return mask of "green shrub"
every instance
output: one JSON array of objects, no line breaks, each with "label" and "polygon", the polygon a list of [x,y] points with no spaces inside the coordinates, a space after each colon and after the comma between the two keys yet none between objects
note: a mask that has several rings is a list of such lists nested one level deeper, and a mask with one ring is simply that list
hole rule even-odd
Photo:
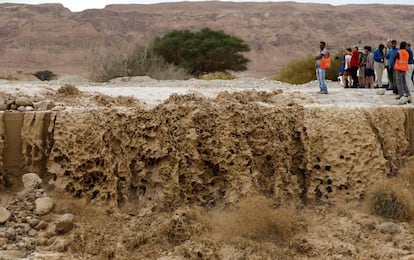
[{"label": "green shrub", "polygon": [[367,202],[371,213],[387,218],[404,221],[408,221],[413,219],[414,213],[414,206],[412,200],[412,195],[403,188],[402,184],[395,182],[388,181],[377,184],[370,190],[368,194],[368,198]]},{"label": "green shrub", "polygon": [[56,78],[57,75],[53,73],[54,72],[47,70],[43,70],[45,71],[38,71],[34,74],[32,74],[40,80],[43,81],[48,81],[53,79]]},{"label": "green shrub", "polygon": [[[309,55],[301,59],[293,61],[283,68],[280,72],[274,79],[279,81],[286,82],[292,84],[304,84],[316,79],[315,62],[314,56]],[[336,55],[331,53],[331,68],[326,71],[326,79],[336,81],[338,76],[339,71],[342,61],[342,57],[338,51]]]},{"label": "green shrub", "polygon": [[237,71],[243,71],[247,69],[247,63],[250,61],[241,54],[241,52],[248,52],[250,48],[244,41],[236,37],[225,34],[223,31],[214,31],[208,28],[205,28],[197,32],[183,31],[175,30],[160,38],[154,40],[153,50],[155,54],[161,57],[167,62],[183,68],[189,73],[197,77],[202,73],[220,72],[224,72],[228,70]]}]

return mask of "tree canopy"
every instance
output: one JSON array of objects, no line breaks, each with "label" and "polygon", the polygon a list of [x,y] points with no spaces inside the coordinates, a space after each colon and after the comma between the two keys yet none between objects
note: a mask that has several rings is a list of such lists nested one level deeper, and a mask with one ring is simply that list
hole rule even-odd
[{"label": "tree canopy", "polygon": [[162,37],[155,38],[153,45],[153,49],[154,53],[164,58],[165,61],[184,68],[188,73],[197,76],[203,73],[207,73],[231,70],[234,71],[242,71],[247,69],[248,59],[244,57],[241,53],[250,51],[250,47],[242,40],[234,36],[227,35],[222,31],[215,31],[208,28],[205,28],[197,32],[192,32],[188,30],[181,31],[175,30]]}]

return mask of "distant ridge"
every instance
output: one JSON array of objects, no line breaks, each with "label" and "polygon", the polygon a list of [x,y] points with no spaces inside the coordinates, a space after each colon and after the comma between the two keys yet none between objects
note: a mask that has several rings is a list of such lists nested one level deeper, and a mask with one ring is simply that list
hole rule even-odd
[{"label": "distant ridge", "polygon": [[212,1],[210,2],[185,2],[144,5],[110,5],[103,9],[92,9],[79,12],[73,12],[59,4],[24,5],[20,4],[0,4],[0,72],[31,71],[49,69],[61,74],[85,74],[88,70],[88,64],[94,51],[122,44],[133,44],[151,39],[155,36],[160,36],[173,29],[183,29],[196,30],[207,27],[235,35],[246,41],[251,47],[251,52],[246,55],[252,60],[246,75],[261,77],[272,77],[290,61],[317,52],[320,40],[326,41],[330,49],[338,49],[343,46],[360,45],[371,45],[375,47],[389,37],[399,40],[413,41],[414,23],[410,23],[414,10],[414,6],[388,5],[356,5],[334,6],[326,4],[305,4],[289,2],[267,3],[259,3],[247,2],[241,3]]}]

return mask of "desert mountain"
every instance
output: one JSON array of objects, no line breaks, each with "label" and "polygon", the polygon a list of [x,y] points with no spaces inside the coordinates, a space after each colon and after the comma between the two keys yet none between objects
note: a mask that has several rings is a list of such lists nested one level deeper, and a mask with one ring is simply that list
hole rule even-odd
[{"label": "desert mountain", "polygon": [[246,55],[251,61],[246,75],[271,77],[292,60],[314,53],[318,50],[320,40],[325,40],[332,51],[344,46],[359,45],[371,45],[375,47],[390,36],[400,40],[412,41],[414,26],[410,21],[414,10],[414,6],[388,5],[354,5],[334,6],[322,4],[302,4],[290,2],[274,3],[250,3],[214,2],[186,2],[143,5],[110,5],[103,9],[92,9],[74,13],[60,4],[27,5],[17,4],[0,4],[0,72],[4,74],[19,71],[34,71],[48,69],[60,74],[87,74],[88,68],[98,52],[105,49],[110,52],[124,47],[146,42],[156,36],[161,36],[173,29],[183,29],[196,30],[207,27],[234,35],[246,41],[252,50]]}]

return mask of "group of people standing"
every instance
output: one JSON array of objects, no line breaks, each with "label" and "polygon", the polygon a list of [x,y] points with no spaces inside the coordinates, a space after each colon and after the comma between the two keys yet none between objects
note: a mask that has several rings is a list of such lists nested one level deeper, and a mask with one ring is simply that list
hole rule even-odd
[{"label": "group of people standing", "polygon": [[400,104],[411,103],[411,92],[414,91],[414,87],[412,78],[414,69],[414,61],[413,52],[410,44],[404,41],[400,42],[398,49],[397,45],[397,41],[395,39],[389,38],[386,44],[386,50],[384,47],[383,53],[385,53],[385,59],[389,82],[389,86],[388,90],[392,90],[394,94],[398,95],[397,98]]},{"label": "group of people standing", "polygon": [[[383,88],[382,79],[385,69],[388,76],[389,84],[387,90],[391,90],[396,94],[400,104],[411,103],[411,93],[414,89],[413,81],[414,61],[413,52],[409,43],[402,41],[399,45],[398,49],[396,39],[388,38],[386,45],[380,44],[373,52],[371,46],[365,46],[361,49],[356,46],[352,48],[343,48],[343,65],[341,69],[343,83],[345,88]],[[326,48],[326,42],[320,42],[320,52],[315,56],[316,64],[316,72],[320,89],[319,94],[328,94],[325,78],[326,69],[330,68],[330,55]]]}]

